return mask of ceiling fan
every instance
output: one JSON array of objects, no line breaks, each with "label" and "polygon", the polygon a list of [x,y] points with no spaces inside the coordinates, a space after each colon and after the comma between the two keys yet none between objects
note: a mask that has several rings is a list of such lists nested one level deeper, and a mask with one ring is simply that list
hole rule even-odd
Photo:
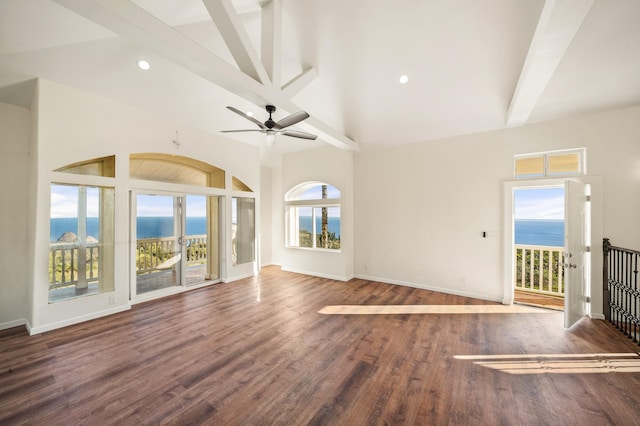
[{"label": "ceiling fan", "polygon": [[260,129],[226,130],[221,131],[226,133],[233,132],[260,132],[266,134],[266,144],[272,147],[275,143],[275,138],[276,134],[281,134],[287,136],[311,140],[315,140],[317,136],[309,133],[293,130],[288,130],[286,128],[304,120],[310,116],[306,111],[300,111],[292,114],[276,122],[272,118],[272,113],[276,112],[276,107],[272,105],[266,105],[266,110],[269,114],[268,120],[263,123],[251,116],[231,106],[227,106],[228,109],[243,117],[257,125]]}]

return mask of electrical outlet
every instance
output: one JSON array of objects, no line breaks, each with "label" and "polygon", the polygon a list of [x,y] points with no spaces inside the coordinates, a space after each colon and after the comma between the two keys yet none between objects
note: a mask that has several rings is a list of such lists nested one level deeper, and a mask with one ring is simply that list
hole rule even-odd
[{"label": "electrical outlet", "polygon": [[115,305],[117,301],[116,295],[114,294],[110,295],[109,296],[109,304],[111,305]]}]

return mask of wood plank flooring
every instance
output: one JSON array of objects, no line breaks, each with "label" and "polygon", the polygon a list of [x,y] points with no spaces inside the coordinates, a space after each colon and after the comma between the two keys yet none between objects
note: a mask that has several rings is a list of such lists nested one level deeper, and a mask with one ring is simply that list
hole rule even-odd
[{"label": "wood plank flooring", "polygon": [[562,311],[564,310],[564,298],[546,295],[523,291],[516,290],[514,293],[514,298],[515,302],[532,306],[536,306]]},{"label": "wood plank flooring", "polygon": [[[419,425],[442,424],[600,424],[637,424],[640,411],[640,349],[606,323],[585,318],[568,331],[562,328],[562,313],[548,310],[523,313],[483,313],[483,306],[493,304],[473,299],[355,279],[346,283],[284,272],[269,266],[258,277],[208,287],[136,306],[130,311],[31,337],[21,327],[0,332],[0,424],[95,425],[190,424],[243,425],[303,424],[326,425],[396,424]],[[434,305],[441,305],[439,314],[380,313],[367,312],[361,305]],[[328,306],[361,306],[351,313],[323,314],[318,312]],[[447,313],[447,305],[474,305],[464,313]]]}]

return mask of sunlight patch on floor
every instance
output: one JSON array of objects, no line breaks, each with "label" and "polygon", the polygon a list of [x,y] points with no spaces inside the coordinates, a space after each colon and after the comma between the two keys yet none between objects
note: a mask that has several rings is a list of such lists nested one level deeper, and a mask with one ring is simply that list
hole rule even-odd
[{"label": "sunlight patch on floor", "polygon": [[476,365],[515,375],[538,374],[572,374],[635,373],[640,372],[640,356],[636,353],[598,353],[594,354],[528,354],[482,355],[455,355],[453,359],[471,361]]},{"label": "sunlight patch on floor", "polygon": [[522,305],[499,305],[494,305],[332,305],[323,307],[318,313],[325,314],[350,315],[374,315],[397,314],[476,314],[497,313],[501,314],[524,313],[556,313],[556,312],[538,308]]}]

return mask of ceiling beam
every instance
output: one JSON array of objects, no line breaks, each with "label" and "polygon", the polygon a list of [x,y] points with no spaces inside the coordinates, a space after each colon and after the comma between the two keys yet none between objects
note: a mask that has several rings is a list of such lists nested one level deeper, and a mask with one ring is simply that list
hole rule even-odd
[{"label": "ceiling beam", "polygon": [[[281,89],[270,84],[264,85],[239,70],[210,51],[128,0],[53,0],[61,5],[98,24],[134,43],[154,51],[165,58],[213,83],[250,102],[261,107],[267,104],[272,104],[285,111],[295,112],[301,109],[286,98]],[[341,149],[358,151],[358,146],[354,141],[325,123],[312,116],[304,122],[304,128],[308,131],[316,134],[326,142]]]},{"label": "ceiling beam", "polygon": [[526,123],[572,41],[582,24],[595,0],[546,0],[537,26],[518,82],[508,111],[506,123],[508,127],[520,126]]},{"label": "ceiling beam", "polygon": [[284,96],[289,99],[296,95],[298,93],[316,79],[318,78],[318,72],[316,68],[308,68],[297,76],[282,86],[282,91]]},{"label": "ceiling beam", "polygon": [[280,87],[281,83],[282,45],[282,8],[279,0],[271,0],[262,5],[262,23],[261,52],[262,62],[269,76],[274,87]]},{"label": "ceiling beam", "polygon": [[202,0],[216,26],[221,34],[228,48],[240,70],[257,81],[265,85],[270,85],[270,79],[257,53],[252,45],[249,37],[233,5],[230,0]]}]

